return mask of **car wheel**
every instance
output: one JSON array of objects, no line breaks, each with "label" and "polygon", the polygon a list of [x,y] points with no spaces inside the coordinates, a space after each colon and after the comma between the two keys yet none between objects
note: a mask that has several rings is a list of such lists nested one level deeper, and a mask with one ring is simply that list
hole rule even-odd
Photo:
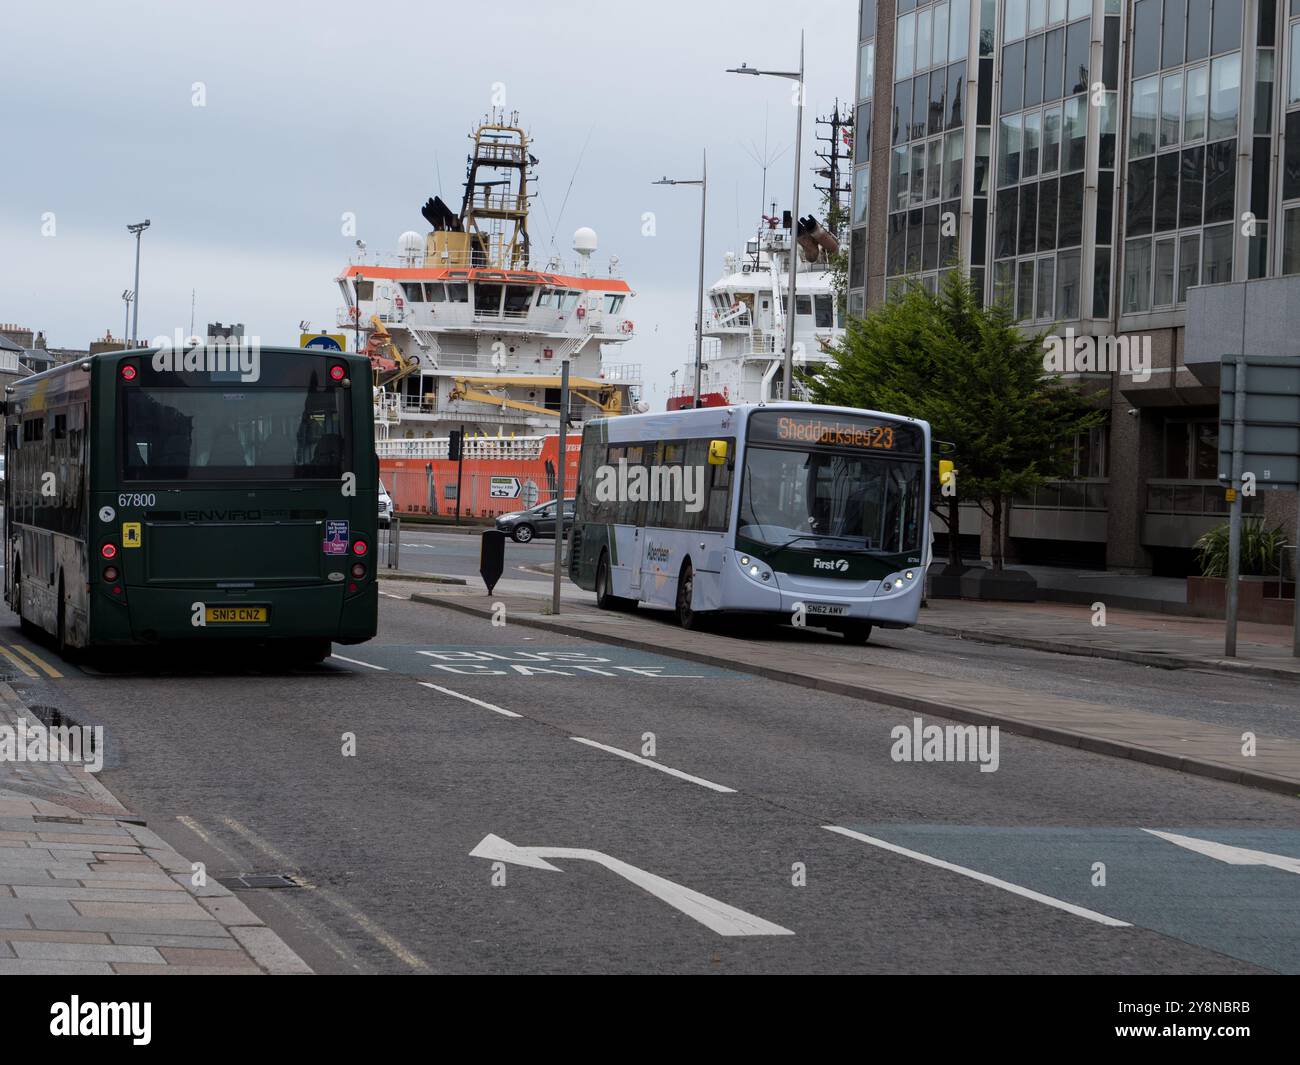
[{"label": "car wheel", "polygon": [[872,631],[872,625],[864,622],[848,622],[841,629],[846,643],[861,646],[868,644]]},{"label": "car wheel", "polygon": [[534,538],[534,531],[532,526],[527,524],[522,524],[514,528],[511,534],[515,542],[523,544],[528,543]]},{"label": "car wheel", "polygon": [[683,629],[698,631],[703,627],[703,616],[693,609],[693,583],[694,577],[692,564],[688,561],[684,565],[679,577],[676,600],[676,614],[678,622]]}]

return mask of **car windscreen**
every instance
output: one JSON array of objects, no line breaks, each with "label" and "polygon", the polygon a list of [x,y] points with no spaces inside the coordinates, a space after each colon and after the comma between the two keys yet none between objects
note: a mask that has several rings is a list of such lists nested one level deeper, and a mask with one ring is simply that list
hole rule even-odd
[{"label": "car windscreen", "polygon": [[122,479],[130,481],[159,480],[214,481],[337,479],[349,468],[350,424],[346,390],[225,386],[197,388],[138,387],[123,391],[120,418]]}]

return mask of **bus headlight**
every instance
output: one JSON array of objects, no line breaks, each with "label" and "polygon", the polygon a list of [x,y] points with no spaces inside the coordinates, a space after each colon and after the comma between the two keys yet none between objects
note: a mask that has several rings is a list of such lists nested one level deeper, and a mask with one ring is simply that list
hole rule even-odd
[{"label": "bus headlight", "polygon": [[894,582],[894,589],[900,589],[904,586],[904,582],[902,578],[897,578]]},{"label": "bus headlight", "polygon": [[750,558],[746,555],[741,555],[739,560],[741,567],[750,565]]},{"label": "bus headlight", "polygon": [[760,575],[760,568],[756,565],[752,565],[749,569],[750,576],[757,577]]},{"label": "bus headlight", "polygon": [[909,570],[905,574],[905,578],[909,581],[913,580],[915,575],[914,572]]}]

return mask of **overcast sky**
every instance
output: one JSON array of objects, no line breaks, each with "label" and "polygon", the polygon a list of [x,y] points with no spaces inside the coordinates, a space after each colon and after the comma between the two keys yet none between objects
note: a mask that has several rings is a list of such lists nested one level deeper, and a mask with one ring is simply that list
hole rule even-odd
[{"label": "overcast sky", "polygon": [[[790,82],[723,73],[742,62],[770,69],[797,68],[799,28],[808,34],[802,213],[815,208],[813,118],[854,94],[856,0],[622,3],[502,0],[491,3],[202,0],[56,4],[0,0],[0,320],[45,331],[51,346],[79,347],[123,325],[122,291],[132,284],[134,243],[124,226],[147,217],[154,223],[144,237],[139,334],[143,339],[190,327],[192,290],[196,290],[195,323],[240,321],[266,344],[296,344],[299,320],[330,329],[341,300],[333,280],[354,250],[340,217],[351,211],[370,250],[393,254],[402,230],[428,231],[419,207],[436,192],[458,208],[470,130],[489,107],[496,82],[531,134],[540,178],[530,222],[536,260],[557,251],[569,259],[573,230],[586,224],[598,231],[597,267],[614,254],[637,296],[627,308],[639,335],[609,358],[643,363],[652,406],[662,407],[668,376],[690,354],[698,241],[698,191],[649,185],[658,177],[697,177],[701,148],[709,151],[710,193],[706,285],[720,274],[724,251],[737,248],[759,220],[764,124],[772,157],[767,198],[789,208],[794,120]],[[641,236],[643,213],[655,212],[656,236]],[[195,82],[202,82],[206,106],[193,106]]]}]

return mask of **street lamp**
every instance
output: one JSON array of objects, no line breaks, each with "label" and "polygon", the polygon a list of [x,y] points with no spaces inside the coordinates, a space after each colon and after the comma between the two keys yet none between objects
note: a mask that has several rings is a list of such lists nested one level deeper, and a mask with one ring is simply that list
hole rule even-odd
[{"label": "street lamp", "polygon": [[707,151],[702,153],[702,175],[701,179],[685,180],[675,180],[664,177],[651,184],[660,185],[697,185],[701,187],[701,210],[698,283],[697,290],[697,312],[695,358],[695,378],[693,407],[702,407],[701,386],[702,356],[703,300],[705,259],[705,235],[707,196]]},{"label": "street lamp", "polygon": [[131,224],[127,226],[129,232],[136,237],[137,243],[135,266],[135,285],[134,289],[135,307],[131,322],[130,346],[135,348],[136,344],[138,325],[138,301],[140,258],[140,247],[142,234],[152,223],[147,219],[141,223]]},{"label": "street lamp", "polygon": [[131,306],[134,300],[135,293],[132,290],[128,289],[122,293],[122,299],[124,300],[126,317],[124,322],[123,341],[124,346],[128,343],[127,339],[130,333],[130,320]]},{"label": "street lamp", "polygon": [[727,72],[743,74],[776,76],[796,81],[798,85],[797,113],[794,164],[794,180],[791,229],[789,251],[789,290],[784,351],[784,365],[782,387],[782,399],[788,401],[791,397],[791,389],[793,370],[793,343],[796,306],[796,280],[797,264],[796,241],[799,212],[799,198],[801,155],[802,120],[804,96],[804,36],[801,30],[799,65],[798,72],[762,70],[743,64],[738,68],[728,68]]}]

